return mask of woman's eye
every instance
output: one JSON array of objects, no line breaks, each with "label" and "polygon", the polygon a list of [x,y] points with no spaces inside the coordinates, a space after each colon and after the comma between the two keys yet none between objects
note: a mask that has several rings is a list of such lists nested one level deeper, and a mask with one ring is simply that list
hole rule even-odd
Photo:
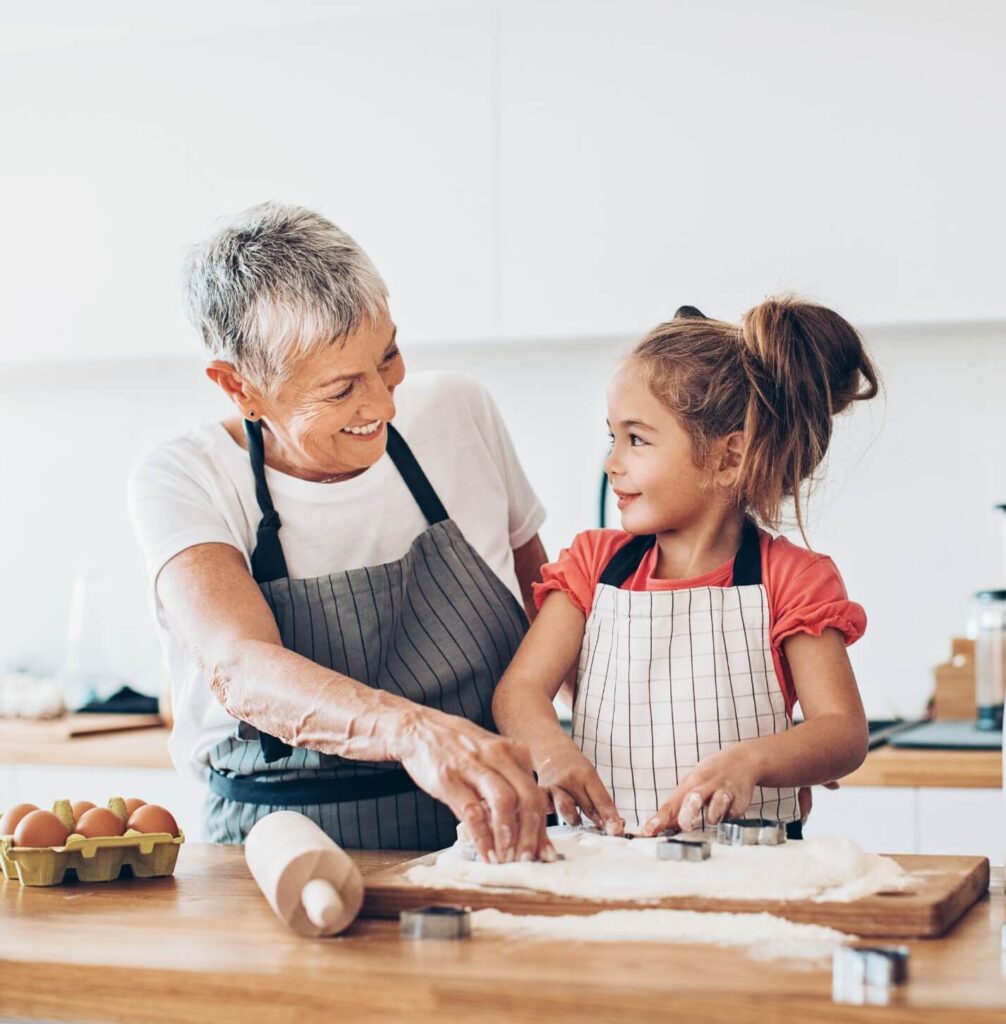
[{"label": "woman's eye", "polygon": [[386,354],[382,362],[382,365],[388,365],[400,356],[400,350],[394,349]]},{"label": "woman's eye", "polygon": [[630,442],[631,447],[638,447],[643,446],[648,443],[638,435],[634,434],[629,434]]},{"label": "woman's eye", "polygon": [[349,397],[353,390],[353,385],[351,384],[341,392],[329,396],[328,401],[339,401]]}]

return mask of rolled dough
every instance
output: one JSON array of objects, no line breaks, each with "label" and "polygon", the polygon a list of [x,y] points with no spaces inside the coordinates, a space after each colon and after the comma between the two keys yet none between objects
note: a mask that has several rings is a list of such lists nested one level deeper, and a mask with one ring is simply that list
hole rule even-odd
[{"label": "rolled dough", "polygon": [[554,847],[566,858],[554,863],[526,863],[492,864],[466,859],[465,844],[460,841],[438,855],[434,864],[416,866],[407,873],[410,882],[431,887],[478,887],[527,889],[571,897],[649,901],[678,895],[728,899],[849,901],[879,892],[902,891],[910,885],[910,877],[894,860],[865,852],[851,840],[840,837],[822,837],[790,842],[774,847],[713,845],[710,859],[696,863],[657,860],[655,849],[658,839],[612,837],[563,826],[549,830]]}]

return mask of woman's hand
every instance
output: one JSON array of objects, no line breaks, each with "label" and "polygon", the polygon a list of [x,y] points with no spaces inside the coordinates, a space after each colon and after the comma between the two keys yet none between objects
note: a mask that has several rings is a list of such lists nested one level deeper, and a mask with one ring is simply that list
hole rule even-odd
[{"label": "woman's hand", "polygon": [[563,736],[551,746],[548,754],[542,757],[537,767],[538,784],[548,792],[557,813],[568,825],[581,825],[581,811],[600,829],[611,835],[621,835],[624,831],[624,820],[619,816],[613,800],[590,762],[572,742]]},{"label": "woman's hand", "polygon": [[759,783],[757,758],[749,745],[741,743],[704,758],[680,783],[672,794],[646,823],[643,829],[644,835],[653,836],[666,829],[676,827],[686,832],[698,826],[702,811],[706,810],[706,824],[715,824],[723,820],[742,816],[750,804],[755,786]]},{"label": "woman's hand", "polygon": [[555,852],[546,835],[545,820],[550,807],[547,793],[534,782],[529,750],[521,743],[488,732],[463,718],[431,709],[415,707],[403,712],[396,757],[416,783],[427,793],[446,804],[465,826],[482,859],[492,862],[508,862],[516,860],[555,860]]}]

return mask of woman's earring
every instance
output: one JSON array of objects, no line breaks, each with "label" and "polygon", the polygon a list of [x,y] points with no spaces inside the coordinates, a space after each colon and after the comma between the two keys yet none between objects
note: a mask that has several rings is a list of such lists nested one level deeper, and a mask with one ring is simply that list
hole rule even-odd
[{"label": "woman's earring", "polygon": [[254,419],[256,414],[255,414],[254,410],[249,410],[246,414],[246,418],[252,420]]}]

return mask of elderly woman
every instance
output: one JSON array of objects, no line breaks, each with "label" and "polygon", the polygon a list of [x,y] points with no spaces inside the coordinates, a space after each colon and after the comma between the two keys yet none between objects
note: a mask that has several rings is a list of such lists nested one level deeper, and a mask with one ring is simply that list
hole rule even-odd
[{"label": "elderly woman", "polygon": [[240,842],[258,819],[279,807],[302,811],[344,847],[434,849],[451,844],[460,818],[486,859],[552,858],[544,826],[548,799],[534,781],[526,748],[494,734],[491,705],[494,688],[527,629],[531,586],[545,557],[537,532],[545,515],[522,471],[495,405],[475,381],[450,373],[407,376],[383,281],[359,245],[335,225],[307,209],[269,204],[249,210],[193,252],[186,281],[190,314],[212,356],[205,372],[235,406],[235,417],[206,425],[156,448],[134,468],[129,487],[131,515],[142,549],[174,688],[173,758],[208,780],[205,831],[214,842]]}]

